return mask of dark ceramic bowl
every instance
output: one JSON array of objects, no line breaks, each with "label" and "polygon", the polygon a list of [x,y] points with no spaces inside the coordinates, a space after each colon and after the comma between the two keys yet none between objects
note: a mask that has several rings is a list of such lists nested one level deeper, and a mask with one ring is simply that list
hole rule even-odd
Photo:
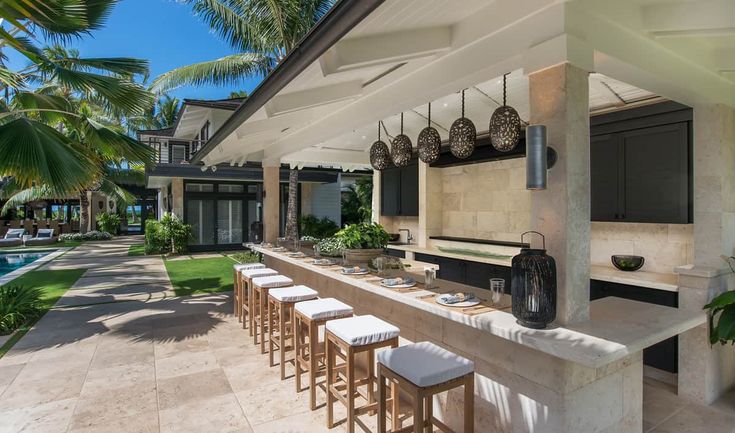
[{"label": "dark ceramic bowl", "polygon": [[639,270],[643,266],[645,261],[644,257],[631,255],[613,255],[611,258],[613,265],[618,269],[622,271],[628,271],[630,272]]}]

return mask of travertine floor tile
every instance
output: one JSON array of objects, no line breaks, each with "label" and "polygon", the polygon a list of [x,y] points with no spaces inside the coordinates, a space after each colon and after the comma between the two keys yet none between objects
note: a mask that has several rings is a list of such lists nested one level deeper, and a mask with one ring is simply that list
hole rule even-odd
[{"label": "travertine floor tile", "polygon": [[0,412],[0,433],[16,433],[20,432],[29,433],[62,433],[66,431],[74,409],[76,398],[54,401],[47,403],[34,405],[10,411]]},{"label": "travertine floor tile", "polygon": [[232,394],[232,390],[226,377],[221,369],[216,369],[158,380],[158,401],[159,409],[163,410],[175,407],[191,402],[228,394]]},{"label": "travertine floor tile", "polygon": [[248,421],[245,417],[233,394],[219,396],[190,402],[173,408],[160,411],[160,432],[165,433],[198,433],[207,432],[230,433],[251,433],[252,430]]},{"label": "travertine floor tile", "polygon": [[157,408],[156,393],[156,383],[152,381],[129,386],[111,389],[95,389],[91,391],[82,393],[77,403],[71,423],[71,429],[87,428],[98,425],[105,425],[117,419],[147,413]]}]

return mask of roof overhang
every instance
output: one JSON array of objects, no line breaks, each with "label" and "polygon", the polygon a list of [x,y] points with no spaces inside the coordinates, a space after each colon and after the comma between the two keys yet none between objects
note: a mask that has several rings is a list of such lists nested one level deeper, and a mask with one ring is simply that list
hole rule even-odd
[{"label": "roof overhang", "polygon": [[735,9],[728,0],[695,0],[683,3],[672,0],[628,0],[620,3],[603,0],[461,0],[389,0],[385,1],[340,2],[289,57],[277,67],[194,158],[206,166],[259,160],[269,165],[283,163],[296,167],[329,163],[350,169],[369,166],[367,149],[376,138],[376,122],[384,121],[389,138],[399,133],[400,113],[404,113],[404,131],[413,139],[427,123],[427,103],[432,102],[432,122],[443,137],[459,113],[457,92],[467,88],[467,114],[483,132],[492,112],[502,101],[502,76],[507,73],[509,104],[517,108],[523,118],[528,120],[528,74],[566,61],[593,73],[590,78],[590,106],[594,109],[618,108],[659,96],[686,104],[719,103],[735,106],[735,64],[731,64],[735,50]]}]

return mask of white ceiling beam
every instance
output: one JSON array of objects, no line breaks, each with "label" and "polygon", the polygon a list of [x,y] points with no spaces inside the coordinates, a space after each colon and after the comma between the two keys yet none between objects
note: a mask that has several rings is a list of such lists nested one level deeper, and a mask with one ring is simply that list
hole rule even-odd
[{"label": "white ceiling beam", "polygon": [[324,150],[316,148],[309,148],[283,156],[282,161],[288,163],[290,162],[312,164],[345,164],[366,165],[370,165],[369,154],[363,151],[338,150],[334,149]]},{"label": "white ceiling beam", "polygon": [[589,83],[590,87],[603,96],[611,105],[616,106],[622,106],[626,105],[624,101],[605,83],[601,79],[601,77],[597,74],[590,74],[589,79]]},{"label": "white ceiling beam", "polygon": [[342,40],[324,54],[320,59],[320,64],[324,76],[344,71],[371,66],[404,62],[415,59],[434,55],[451,47],[452,39],[452,32],[450,27],[436,27],[373,35]]},{"label": "white ceiling beam", "polygon": [[351,81],[337,84],[277,95],[268,102],[265,107],[269,117],[273,117],[278,115],[341,101],[353,99],[362,95],[362,83],[359,81]]},{"label": "white ceiling beam", "polygon": [[723,48],[715,50],[713,57],[715,64],[718,70],[722,72],[730,72],[735,71],[735,48]]},{"label": "white ceiling beam", "polygon": [[670,3],[659,3],[642,7],[642,27],[656,37],[672,37],[718,35],[735,34],[735,1],[729,0],[699,0],[695,1]]}]

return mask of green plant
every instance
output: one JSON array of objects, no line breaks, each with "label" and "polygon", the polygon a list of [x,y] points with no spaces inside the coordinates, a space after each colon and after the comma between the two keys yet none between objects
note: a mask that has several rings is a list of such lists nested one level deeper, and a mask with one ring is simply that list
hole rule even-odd
[{"label": "green plant", "polygon": [[118,234],[121,221],[120,217],[117,213],[107,212],[97,214],[96,219],[98,227],[100,231],[107,232],[113,234]]},{"label": "green plant", "polygon": [[[708,310],[708,315],[710,331],[710,343],[713,345],[717,343],[723,344],[730,343],[735,344],[735,290],[731,290],[723,293],[717,296],[709,303],[702,308]],[[722,258],[728,265],[733,273],[735,273],[735,267],[733,267],[733,261],[735,261],[735,257],[722,256]]]},{"label": "green plant", "polygon": [[167,253],[182,254],[186,252],[188,248],[188,243],[191,239],[192,235],[192,230],[191,226],[183,223],[173,213],[167,213],[158,221],[146,221],[145,236],[145,250],[146,254],[160,254]]},{"label": "green plant", "polygon": [[110,233],[102,231],[91,231],[86,233],[71,233],[63,234],[59,236],[59,240],[63,242],[66,241],[92,241],[107,240],[111,240],[113,236]]},{"label": "green plant", "polygon": [[260,253],[247,251],[249,252],[236,253],[231,255],[231,258],[235,260],[240,263],[260,263],[262,258]]},{"label": "green plant", "polygon": [[342,219],[345,224],[351,224],[363,222],[370,222],[372,215],[372,197],[373,181],[372,176],[363,176],[356,179],[355,183],[349,186],[347,191],[343,193],[341,205],[342,205]]},{"label": "green plant", "polygon": [[37,318],[42,314],[43,308],[43,303],[42,299],[43,291],[39,288],[27,288],[15,286],[4,286],[0,287],[0,335],[10,334],[23,325]]},{"label": "green plant", "polygon": [[327,217],[319,218],[313,215],[304,215],[299,220],[299,233],[302,235],[302,241],[304,237],[311,237],[321,239],[334,236],[337,231],[339,231],[339,226],[333,221]]},{"label": "green plant", "polygon": [[317,245],[320,251],[320,254],[325,256],[332,257],[337,257],[341,256],[343,248],[345,248],[343,242],[339,239],[335,237],[326,238],[319,241]]},{"label": "green plant", "polygon": [[379,224],[375,223],[361,223],[350,225],[344,228],[337,233],[335,237],[342,241],[346,249],[377,249],[384,248],[387,244],[390,237],[383,227]]}]

